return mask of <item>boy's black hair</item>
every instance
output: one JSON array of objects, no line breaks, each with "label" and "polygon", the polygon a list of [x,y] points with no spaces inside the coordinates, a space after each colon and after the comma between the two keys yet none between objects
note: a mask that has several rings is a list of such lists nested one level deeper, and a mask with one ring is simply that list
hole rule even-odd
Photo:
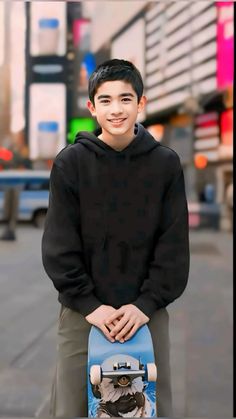
[{"label": "boy's black hair", "polygon": [[122,80],[131,84],[133,88],[137,95],[138,103],[143,94],[143,82],[142,77],[138,69],[130,62],[126,60],[120,59],[113,59],[105,61],[101,64],[94,70],[89,79],[88,92],[90,101],[94,104],[94,97],[98,89],[101,84],[107,81],[111,81]]}]

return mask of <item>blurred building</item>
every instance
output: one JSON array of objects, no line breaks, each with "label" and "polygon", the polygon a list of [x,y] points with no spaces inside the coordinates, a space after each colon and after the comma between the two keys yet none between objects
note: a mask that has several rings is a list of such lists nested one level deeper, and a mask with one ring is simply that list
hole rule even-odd
[{"label": "blurred building", "polygon": [[76,132],[83,130],[93,131],[97,125],[87,109],[87,92],[88,78],[96,65],[94,57],[90,50],[90,20],[83,17],[82,2],[50,2],[30,2],[26,4],[27,33],[26,39],[26,140],[28,144],[30,157],[35,168],[46,168],[51,167],[53,160],[58,152],[69,143],[74,142]]},{"label": "blurred building", "polygon": [[75,135],[79,130],[93,130],[96,126],[96,122],[91,116],[87,108],[87,90],[88,78],[96,65],[95,58],[90,49],[90,19],[83,17],[82,8],[82,2],[49,2],[0,2],[0,79],[1,83],[0,100],[0,169],[5,169],[11,167],[29,167],[45,169],[50,168],[57,153],[69,143],[74,141]]},{"label": "blurred building", "polygon": [[[145,93],[148,99],[146,113],[141,116],[142,123],[164,144],[176,150],[180,157],[184,169],[187,195],[190,213],[190,226],[197,226],[205,219],[206,223],[211,219],[215,227],[230,229],[232,225],[232,215],[229,196],[231,196],[233,171],[232,162],[233,153],[232,132],[233,106],[233,2],[151,2],[141,1],[123,2],[115,1],[109,2],[90,2],[90,15],[92,19],[92,49],[99,61],[104,51],[112,58],[125,58],[133,61],[141,71],[145,84]],[[104,26],[107,31],[100,31]]]},{"label": "blurred building", "polygon": [[4,145],[8,140],[10,121],[10,65],[9,42],[9,30],[10,22],[9,7],[5,7],[5,2],[0,2],[0,146]]}]

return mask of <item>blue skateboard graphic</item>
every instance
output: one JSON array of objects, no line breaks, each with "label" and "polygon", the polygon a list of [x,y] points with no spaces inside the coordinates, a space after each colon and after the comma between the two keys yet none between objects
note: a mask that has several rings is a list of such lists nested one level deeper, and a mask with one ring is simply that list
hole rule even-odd
[{"label": "blue skateboard graphic", "polygon": [[92,326],[89,337],[88,348],[88,370],[87,374],[88,404],[88,417],[156,417],[156,381],[157,375],[151,335],[148,326],[144,324],[131,339],[124,343],[116,342],[113,343],[109,342],[100,330],[94,326]]}]

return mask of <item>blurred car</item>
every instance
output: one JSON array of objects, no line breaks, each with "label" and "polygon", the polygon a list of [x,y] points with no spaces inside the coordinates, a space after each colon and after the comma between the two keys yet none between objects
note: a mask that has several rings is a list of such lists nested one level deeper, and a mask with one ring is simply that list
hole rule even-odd
[{"label": "blurred car", "polygon": [[43,227],[48,206],[49,198],[49,183],[50,171],[28,170],[5,170],[0,173],[0,221],[4,221],[4,193],[7,188],[19,188],[20,192],[19,198],[18,221],[32,221],[36,227],[41,228]]}]

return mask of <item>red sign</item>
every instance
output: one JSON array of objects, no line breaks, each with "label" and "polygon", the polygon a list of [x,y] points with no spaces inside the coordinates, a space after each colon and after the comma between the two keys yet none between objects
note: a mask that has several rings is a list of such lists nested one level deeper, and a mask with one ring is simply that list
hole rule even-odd
[{"label": "red sign", "polygon": [[220,123],[221,127],[221,143],[228,146],[233,144],[233,111],[232,109],[226,111],[221,114],[221,119]]},{"label": "red sign", "polygon": [[9,161],[12,160],[13,156],[13,155],[12,151],[8,150],[9,149],[3,148],[1,146],[0,151],[0,159],[5,161]]}]

